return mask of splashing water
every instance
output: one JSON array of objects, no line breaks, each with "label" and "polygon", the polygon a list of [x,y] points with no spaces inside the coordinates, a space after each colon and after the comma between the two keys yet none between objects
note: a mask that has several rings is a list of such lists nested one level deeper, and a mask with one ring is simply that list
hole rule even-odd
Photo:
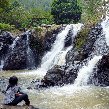
[{"label": "splashing water", "polygon": [[33,52],[30,47],[29,44],[29,35],[31,35],[31,32],[30,31],[26,31],[27,39],[26,43],[27,45],[27,66],[30,70],[31,69],[35,68],[35,62]]},{"label": "splashing water", "polygon": [[16,38],[13,42],[13,43],[10,47],[13,52],[14,47],[15,49],[16,43],[19,39],[21,37],[16,37]]},{"label": "splashing water", "polygon": [[105,35],[107,45],[109,46],[109,16],[106,16],[106,19],[101,23],[103,30],[104,35]]},{"label": "splashing water", "polygon": [[73,45],[73,44],[69,47],[65,49],[64,50],[64,45],[65,39],[69,32],[70,29],[73,33],[72,38],[73,41],[74,39],[77,34],[81,29],[81,27],[84,25],[80,23],[77,24],[73,24],[67,25],[63,31],[57,35],[56,39],[53,45],[51,50],[45,54],[46,55],[42,58],[41,67],[39,68],[35,71],[30,72],[26,72],[26,74],[31,74],[29,75],[33,74],[41,77],[41,78],[45,75],[47,71],[55,65],[64,65],[66,60],[65,61],[65,57],[68,51],[72,49]]},{"label": "splashing water", "polygon": [[64,41],[69,31],[72,27],[72,25],[68,25],[65,29],[66,30],[64,30],[60,33],[58,34],[56,39],[55,43],[54,43],[52,48],[51,51],[50,51],[42,58],[42,62],[41,67],[42,68],[46,69],[46,71],[54,66],[56,63],[54,63],[54,59],[64,47]]},{"label": "splashing water", "polygon": [[[59,66],[64,65],[65,65],[66,61],[65,57],[68,51],[72,49],[72,46],[71,46],[66,49],[67,50],[61,51],[61,53],[57,56],[59,57],[54,60],[58,62],[54,62],[57,63],[57,65],[61,65]],[[59,60],[56,60],[57,59]]]},{"label": "splashing water", "polygon": [[4,64],[4,60],[1,60],[0,69],[1,71],[3,68]]},{"label": "splashing water", "polygon": [[94,56],[94,58],[89,61],[87,66],[84,66],[79,70],[78,75],[75,81],[74,85],[77,86],[87,85],[87,82],[90,76],[93,71],[93,69],[96,64],[102,57],[103,56]]}]

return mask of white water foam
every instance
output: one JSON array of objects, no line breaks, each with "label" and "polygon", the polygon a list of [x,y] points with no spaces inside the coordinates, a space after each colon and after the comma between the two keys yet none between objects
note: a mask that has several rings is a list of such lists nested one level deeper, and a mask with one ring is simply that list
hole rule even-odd
[{"label": "white water foam", "polygon": [[101,23],[103,30],[104,35],[105,35],[107,46],[109,46],[109,16],[107,15],[104,21]]},{"label": "white water foam", "polygon": [[16,37],[11,46],[10,47],[12,50],[12,52],[14,48],[16,45],[17,40],[18,41],[20,37]]},{"label": "white water foam", "polygon": [[1,60],[0,70],[2,70],[4,65],[4,60]]},{"label": "white water foam", "polygon": [[65,49],[64,48],[64,42],[67,35],[69,31],[69,30],[73,31],[72,40],[74,39],[77,34],[81,29],[81,27],[84,25],[80,23],[77,24],[73,24],[67,25],[63,31],[57,35],[56,39],[51,50],[45,54],[46,55],[42,58],[41,67],[39,68],[35,71],[26,72],[26,75],[32,75],[32,74],[42,77],[46,74],[47,71],[55,65],[64,65],[66,61],[65,58],[65,57],[67,53],[73,46],[72,44],[70,47],[69,47]]},{"label": "white water foam", "polygon": [[55,43],[54,43],[52,48],[51,51],[50,51],[42,58],[42,62],[41,67],[42,68],[46,69],[46,71],[51,68],[55,65],[57,64],[55,62],[57,61],[54,60],[56,57],[64,47],[64,41],[70,29],[72,29],[72,25],[67,25],[65,29],[66,30],[64,30],[60,33],[58,34],[56,39]]},{"label": "white water foam", "polygon": [[66,57],[67,52],[72,49],[72,46],[70,46],[65,50],[61,51],[61,53],[57,56],[59,57],[58,60],[54,60],[58,62],[54,62],[57,63],[57,65],[61,65],[59,66],[65,65],[66,61],[65,57]]},{"label": "white water foam", "polygon": [[101,56],[94,56],[93,59],[91,59],[88,63],[88,65],[84,66],[79,70],[78,75],[75,81],[74,86],[80,86],[87,85],[87,82],[90,76],[93,71],[94,66],[96,65],[98,61],[103,57]]}]

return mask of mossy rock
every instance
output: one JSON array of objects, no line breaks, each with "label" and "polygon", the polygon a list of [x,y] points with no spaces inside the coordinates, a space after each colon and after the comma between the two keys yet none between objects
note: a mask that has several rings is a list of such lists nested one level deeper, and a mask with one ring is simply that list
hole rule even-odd
[{"label": "mossy rock", "polygon": [[86,41],[87,38],[90,31],[90,28],[92,27],[88,26],[85,25],[82,29],[77,35],[77,36],[75,40],[75,47],[78,49],[82,48],[82,47]]}]

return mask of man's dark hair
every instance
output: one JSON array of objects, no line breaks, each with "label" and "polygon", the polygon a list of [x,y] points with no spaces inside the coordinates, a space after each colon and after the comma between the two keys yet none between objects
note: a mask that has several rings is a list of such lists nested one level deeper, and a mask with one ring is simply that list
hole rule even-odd
[{"label": "man's dark hair", "polygon": [[13,86],[17,85],[18,81],[18,78],[15,76],[11,76],[13,77],[10,77],[9,81],[9,85]]}]

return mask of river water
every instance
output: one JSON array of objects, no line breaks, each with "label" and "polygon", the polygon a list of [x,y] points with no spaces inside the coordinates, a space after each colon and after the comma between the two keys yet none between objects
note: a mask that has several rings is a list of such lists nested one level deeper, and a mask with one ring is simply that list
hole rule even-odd
[{"label": "river water", "polygon": [[[24,91],[24,92],[28,93],[32,106],[33,105],[39,108],[40,109],[109,109],[109,89],[108,87],[104,87],[86,86],[77,86],[79,87],[72,85],[68,85],[61,87],[53,87],[46,89],[39,90],[31,89],[27,89],[29,83],[30,85],[32,80],[38,78],[37,75],[21,75],[20,72],[28,72],[26,71],[10,71],[6,72],[2,71],[0,73],[0,78],[8,78],[13,75],[16,75],[19,79],[20,80],[19,83],[23,89]],[[2,102],[3,94],[0,93],[0,102]],[[3,87],[2,81],[1,83],[0,81],[0,86]]]},{"label": "river water", "polygon": [[[109,109],[109,87],[89,86],[87,85],[87,81],[90,76],[93,72],[93,69],[98,61],[102,58],[101,54],[97,55],[96,53],[94,56],[91,60],[88,60],[88,64],[85,66],[84,66],[79,70],[77,78],[74,84],[67,85],[60,87],[58,87],[58,86],[45,89],[36,90],[34,87],[35,83],[34,82],[36,79],[43,78],[43,77],[49,69],[61,62],[62,59],[63,60],[65,61],[66,50],[74,46],[72,46],[69,48],[65,49],[64,46],[64,41],[70,29],[71,30],[72,30],[74,34],[72,35],[72,39],[76,37],[75,36],[81,28],[82,25],[80,24],[76,24],[78,25],[68,25],[62,32],[58,34],[57,38],[51,50],[46,54],[45,55],[42,60],[41,67],[36,70],[32,70],[30,71],[26,70],[22,71],[1,71],[0,74],[0,90],[4,90],[6,88],[7,82],[6,82],[9,78],[10,76],[15,75],[19,78],[19,83],[23,90],[25,92],[28,94],[32,105],[33,105],[40,109]],[[103,33],[106,35],[104,36],[108,36],[109,25],[105,25],[108,23],[103,22],[102,24],[103,28]],[[0,93],[0,101],[2,104],[3,98],[3,94]],[[61,57],[65,57],[60,60],[60,57],[57,55],[60,55],[62,53]],[[108,45],[108,41],[108,37],[106,40]],[[62,66],[64,62],[65,63],[64,61],[62,64]]]}]

